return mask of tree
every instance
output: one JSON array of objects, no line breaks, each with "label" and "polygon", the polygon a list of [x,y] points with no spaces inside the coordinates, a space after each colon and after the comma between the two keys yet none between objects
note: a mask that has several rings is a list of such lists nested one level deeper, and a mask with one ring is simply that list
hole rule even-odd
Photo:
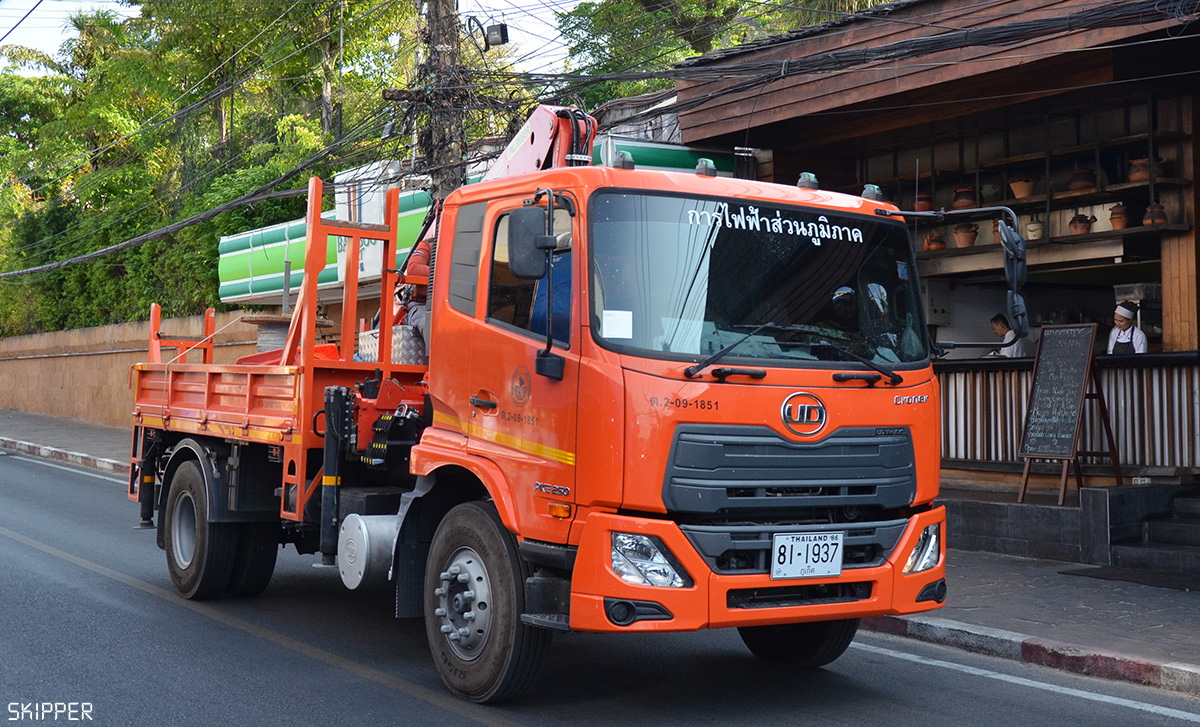
[{"label": "tree", "polygon": [[[382,0],[208,0],[198,4],[171,0],[129,0],[142,9],[141,17],[124,18],[100,11],[71,16],[74,35],[54,56],[15,46],[0,46],[0,270],[12,270],[61,261],[108,247],[231,200],[318,157],[329,160],[309,170],[320,175],[380,157],[381,90],[412,71],[412,44],[397,41],[413,37],[414,6]],[[219,235],[292,219],[304,214],[301,199],[263,201],[137,248],[39,275],[0,280],[0,336],[144,318],[152,301],[173,315],[194,314],[217,302],[217,247]],[[29,78],[3,68],[4,61],[43,74]],[[342,118],[348,139],[334,139]]]}]

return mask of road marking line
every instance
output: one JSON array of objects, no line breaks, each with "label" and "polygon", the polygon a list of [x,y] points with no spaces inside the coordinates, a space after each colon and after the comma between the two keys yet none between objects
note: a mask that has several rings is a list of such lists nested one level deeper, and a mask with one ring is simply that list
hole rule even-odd
[{"label": "road marking line", "polygon": [[1092,693],[1068,687],[1064,687],[974,667],[855,642],[850,647],[872,653],[921,664],[938,667],[1022,686],[1079,698],[1095,702],[1120,706],[1194,723],[1200,725],[1200,715],[1157,705],[1135,701],[1113,696]]},{"label": "road marking line", "polygon": [[349,659],[272,630],[232,616],[204,603],[184,599],[173,591],[137,579],[45,544],[0,526],[0,535],[23,544],[34,549],[178,606],[188,609],[199,615],[275,644],[304,656],[345,671],[377,684],[490,727],[522,727],[522,723],[507,719],[486,708],[468,702],[441,691],[426,688],[389,673],[360,664]]},{"label": "road marking line", "polygon": [[107,476],[87,470],[58,464],[32,457],[19,455],[13,455],[14,459],[66,471],[77,474],[113,482],[124,485],[128,484],[126,480]]}]

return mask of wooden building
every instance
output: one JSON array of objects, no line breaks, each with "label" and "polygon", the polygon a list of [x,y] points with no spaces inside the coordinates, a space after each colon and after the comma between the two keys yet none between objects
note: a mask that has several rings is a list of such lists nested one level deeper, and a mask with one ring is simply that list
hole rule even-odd
[{"label": "wooden building", "polygon": [[[814,172],[823,188],[857,193],[870,182],[904,210],[925,202],[946,210],[961,199],[1011,207],[1029,241],[1029,281],[1023,291],[1030,307],[1032,356],[1042,324],[1099,323],[1098,372],[1111,406],[1123,468],[1140,483],[1189,483],[1200,470],[1200,308],[1195,172],[1200,114],[1200,30],[1194,8],[1139,0],[1005,0],[965,3],[948,0],[901,0],[831,22],[702,56],[684,65],[692,73],[677,86],[679,123],[684,144],[771,148],[774,156],[774,181],[794,184],[801,172]],[[980,351],[959,349],[936,364],[943,391],[943,454],[946,474],[1015,490],[1019,480],[1018,449],[1032,377],[1032,359],[980,358]],[[1002,256],[989,219],[978,219],[974,245],[955,247],[952,223],[913,226],[932,333],[939,340],[994,340],[988,319],[1005,308]],[[1137,356],[1104,356],[1116,301],[1138,300],[1151,353]],[[941,234],[945,249],[923,249],[922,240]]]}]

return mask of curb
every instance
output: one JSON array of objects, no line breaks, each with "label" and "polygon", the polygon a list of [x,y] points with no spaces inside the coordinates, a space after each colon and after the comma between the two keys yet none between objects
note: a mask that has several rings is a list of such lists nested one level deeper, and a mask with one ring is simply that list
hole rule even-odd
[{"label": "curb", "polygon": [[1181,663],[1162,663],[1148,658],[1135,656],[997,629],[938,618],[882,616],[862,620],[861,625],[867,630],[899,636],[1081,674],[1163,688],[1200,695],[1200,666]]},{"label": "curb", "polygon": [[84,453],[73,452],[66,450],[8,438],[0,437],[0,449],[87,468],[113,474],[128,476],[129,472],[129,464]]}]

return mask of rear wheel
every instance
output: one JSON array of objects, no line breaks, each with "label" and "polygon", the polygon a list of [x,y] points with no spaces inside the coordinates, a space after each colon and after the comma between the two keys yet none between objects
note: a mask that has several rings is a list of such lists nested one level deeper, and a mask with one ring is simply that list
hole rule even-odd
[{"label": "rear wheel", "polygon": [[266,589],[272,577],[279,548],[279,536],[280,526],[276,523],[245,523],[237,524],[237,547],[231,576],[225,592],[235,596],[256,596]]},{"label": "rear wheel", "polygon": [[528,566],[518,555],[513,536],[505,529],[493,505],[471,501],[453,508],[440,524],[432,542],[426,569],[424,602],[427,637],[440,675],[447,687],[456,694],[476,703],[492,703],[516,697],[534,684],[550,642],[550,632],[523,624],[520,617],[524,610],[524,583],[529,574]]},{"label": "rear wheel", "polygon": [[232,524],[210,522],[208,518],[208,506],[203,476],[198,462],[188,461],[180,464],[171,477],[164,519],[164,540],[169,572],[176,590],[186,598],[198,600],[212,597],[221,593],[229,584],[234,565],[238,533]]},{"label": "rear wheel", "polygon": [[743,641],[752,653],[762,661],[771,665],[789,669],[809,669],[824,666],[834,661],[844,653],[853,639],[859,624],[859,619],[748,627],[740,627],[738,631]]}]

